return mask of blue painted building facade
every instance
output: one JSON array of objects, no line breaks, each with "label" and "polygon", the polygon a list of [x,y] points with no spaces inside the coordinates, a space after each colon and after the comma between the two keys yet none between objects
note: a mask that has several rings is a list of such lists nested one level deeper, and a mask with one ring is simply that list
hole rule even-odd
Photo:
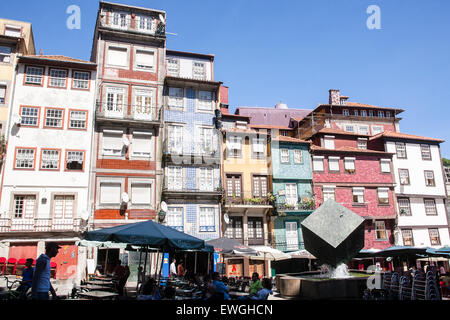
[{"label": "blue painted building facade", "polygon": [[276,249],[286,252],[295,251],[304,249],[301,227],[301,222],[314,210],[314,203],[312,187],[312,170],[311,159],[309,151],[309,142],[303,141],[295,138],[281,136],[271,139],[272,175],[273,194],[275,198],[274,202],[275,206],[273,224],[273,244]]},{"label": "blue painted building facade", "polygon": [[202,79],[198,79],[198,75],[192,73],[186,76],[183,68],[187,65],[195,71],[192,66],[204,63],[203,71],[208,71],[206,65],[212,62],[202,56],[198,57],[189,56],[172,52],[167,57],[167,63],[171,63],[173,72],[175,64],[179,67],[178,74],[168,74],[165,79],[163,120],[164,126],[162,165],[164,177],[162,192],[162,199],[167,203],[168,207],[165,219],[165,224],[183,232],[204,240],[218,238],[221,230],[221,208],[219,204],[221,199],[222,189],[220,174],[220,159],[219,136],[215,127],[215,113],[220,83],[212,81],[212,77],[206,76]]}]

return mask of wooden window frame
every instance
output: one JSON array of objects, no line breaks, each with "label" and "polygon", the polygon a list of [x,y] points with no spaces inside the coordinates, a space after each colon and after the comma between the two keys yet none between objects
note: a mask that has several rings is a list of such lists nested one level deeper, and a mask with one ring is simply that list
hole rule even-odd
[{"label": "wooden window frame", "polygon": [[[35,169],[36,158],[37,152],[37,147],[24,147],[16,146],[15,149],[14,155],[13,170],[23,170],[34,171]],[[33,167],[31,168],[17,168],[16,165],[17,157],[17,153],[19,149],[34,150],[34,154]]]},{"label": "wooden window frame", "polygon": [[[436,216],[438,215],[436,202],[435,199],[431,198],[423,198],[424,208],[426,216]],[[427,208],[426,202],[428,201],[432,201],[433,202],[434,212],[435,213],[428,213]]]},{"label": "wooden window frame", "polygon": [[[86,150],[78,149],[66,149],[65,153],[64,170],[66,172],[83,172],[85,171],[86,157]],[[67,169],[67,163],[68,153],[70,152],[83,152],[83,165],[81,170],[75,170]]]},{"label": "wooden window frame", "polygon": [[[29,65],[25,65],[24,68],[24,75],[23,84],[24,86],[28,86],[43,87],[44,85],[45,78],[46,74],[46,67],[42,66]],[[41,82],[40,84],[36,83],[31,83],[26,81],[27,75],[27,70],[29,67],[34,68],[38,68],[42,69],[42,73],[41,78],[42,76]]]},{"label": "wooden window frame", "polygon": [[[67,89],[68,85],[69,73],[69,69],[63,68],[58,68],[50,67],[48,68],[47,87],[50,88],[63,89]],[[55,86],[51,85],[51,77],[52,79],[51,72],[53,70],[65,71],[66,73],[64,86]]]},{"label": "wooden window frame", "polygon": [[[399,179],[399,184],[402,185],[411,185],[410,175],[409,174],[409,169],[400,168],[398,169]],[[407,183],[402,183],[401,177],[401,173],[402,171],[406,171],[407,173]]]},{"label": "wooden window frame", "polygon": [[[414,237],[413,230],[411,229],[401,229],[402,239],[403,245],[406,246],[414,246]],[[410,244],[405,244],[405,238],[404,231],[409,231],[411,236],[410,239]]]},{"label": "wooden window frame", "polygon": [[[88,129],[88,110],[80,109],[69,109],[68,111],[67,124],[67,128],[68,130],[83,131],[87,131]],[[71,112],[74,111],[85,112],[85,128],[72,128],[70,127],[71,117]]]},{"label": "wooden window frame", "polygon": [[[39,165],[39,171],[60,171],[61,167],[61,157],[62,149],[56,148],[41,148],[40,162]],[[52,169],[42,168],[43,157],[44,151],[58,151],[58,168],[54,169]]]},{"label": "wooden window frame", "polygon": [[[44,112],[44,117],[43,128],[45,129],[64,130],[65,114],[65,109],[63,108],[45,107]],[[62,110],[61,127],[57,127],[49,126],[46,124],[47,116],[47,111],[49,110]]]},{"label": "wooden window frame", "polygon": [[[424,174],[425,182],[426,187],[436,187],[436,179],[434,173],[434,171],[432,170],[424,170]],[[427,172],[431,172],[433,175],[433,184],[431,185],[428,184],[427,176]]]},{"label": "wooden window frame", "polygon": [[40,123],[41,107],[39,106],[35,106],[21,105],[19,109],[19,113],[22,118],[24,117],[22,113],[23,112],[23,108],[34,108],[38,109],[37,121],[37,125],[36,126],[32,125],[22,124],[21,122],[20,126],[22,127],[33,128],[38,128],[40,127]]},{"label": "wooden window frame", "polygon": [[[435,246],[439,246],[441,245],[441,241],[440,237],[439,230],[438,228],[429,228],[428,230],[430,241],[430,245]],[[436,231],[437,235],[437,237],[438,243],[434,243],[433,245],[433,243],[431,235],[431,231]]]},{"label": "wooden window frame", "polygon": [[[397,159],[407,159],[407,156],[406,143],[402,142],[395,142],[396,151],[396,155]],[[404,157],[399,157],[398,149],[398,145],[403,145],[404,147]]]},{"label": "wooden window frame", "polygon": [[[77,90],[86,91],[90,91],[91,85],[91,79],[92,75],[91,71],[80,70],[72,69],[71,86],[71,90]],[[79,79],[75,79],[75,74],[76,72],[83,73],[87,73],[89,74],[88,81],[88,87],[87,89],[83,88],[75,88],[74,86],[74,82]]]}]

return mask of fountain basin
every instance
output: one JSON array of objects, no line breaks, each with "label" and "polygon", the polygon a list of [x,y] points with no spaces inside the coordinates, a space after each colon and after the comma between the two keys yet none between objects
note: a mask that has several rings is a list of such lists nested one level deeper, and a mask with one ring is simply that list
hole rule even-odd
[{"label": "fountain basin", "polygon": [[320,272],[309,272],[286,274],[280,274],[276,276],[276,284],[281,296],[288,297],[300,297],[306,299],[362,299],[363,293],[367,286],[367,280],[370,275],[364,272],[352,271],[351,273],[351,277],[342,279],[320,278]]}]

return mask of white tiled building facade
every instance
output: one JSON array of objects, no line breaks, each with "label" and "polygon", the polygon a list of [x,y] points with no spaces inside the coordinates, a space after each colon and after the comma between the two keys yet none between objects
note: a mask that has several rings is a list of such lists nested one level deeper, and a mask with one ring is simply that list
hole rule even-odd
[{"label": "white tiled building facade", "polygon": [[60,260],[56,261],[59,270],[57,279],[82,278],[86,262],[85,248],[74,245],[92,215],[88,192],[90,183],[89,171],[91,154],[96,69],[96,65],[92,63],[60,56],[25,56],[20,58],[16,71],[15,92],[8,119],[7,136],[8,141],[1,192],[0,217],[0,255],[4,257],[25,258],[35,258],[44,251],[46,241],[56,241],[62,246]]}]

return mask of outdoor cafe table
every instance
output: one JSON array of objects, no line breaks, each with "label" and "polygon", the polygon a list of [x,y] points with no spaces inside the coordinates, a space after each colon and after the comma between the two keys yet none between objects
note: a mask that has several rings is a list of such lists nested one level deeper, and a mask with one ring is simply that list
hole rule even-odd
[{"label": "outdoor cafe table", "polygon": [[231,291],[228,293],[230,296],[231,297],[248,296],[249,294],[250,293],[241,292]]},{"label": "outdoor cafe table", "polygon": [[88,284],[86,285],[80,285],[81,290],[82,289],[85,289],[91,291],[97,291],[95,290],[105,291],[112,290],[113,288],[109,286],[105,286]]},{"label": "outdoor cafe table", "polygon": [[181,296],[182,295],[192,295],[192,293],[196,290],[194,289],[176,289],[176,294]]},{"label": "outdoor cafe table", "polygon": [[112,287],[116,284],[115,283],[111,281],[109,282],[103,281],[93,280],[91,281],[87,281],[86,284],[102,286],[107,286]]},{"label": "outdoor cafe table", "polygon": [[118,296],[118,293],[109,292],[105,291],[91,291],[87,292],[81,292],[77,295],[84,297],[90,298],[91,299],[102,300],[111,299]]},{"label": "outdoor cafe table", "polygon": [[90,280],[95,281],[100,281],[109,282],[113,280],[113,277],[104,277],[92,276],[91,275]]}]

